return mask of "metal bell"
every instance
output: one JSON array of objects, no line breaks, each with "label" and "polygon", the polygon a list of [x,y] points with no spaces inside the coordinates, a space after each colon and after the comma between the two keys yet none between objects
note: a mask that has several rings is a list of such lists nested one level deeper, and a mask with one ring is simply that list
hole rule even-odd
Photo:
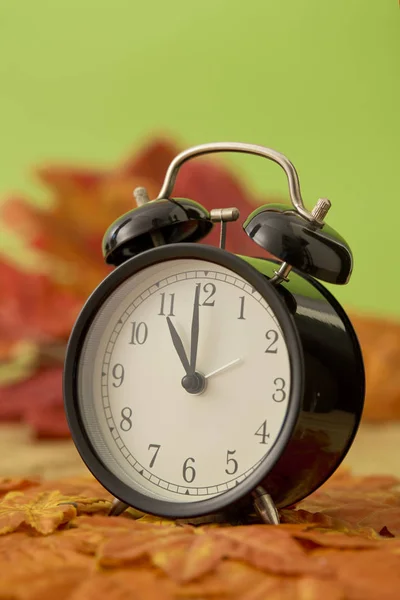
[{"label": "metal bell", "polygon": [[182,242],[196,242],[206,236],[213,226],[209,213],[203,206],[192,200],[181,198],[170,198],[146,202],[118,218],[108,229],[103,237],[102,248],[104,258],[106,263],[117,266],[134,256],[142,252],[161,245]]},{"label": "metal bell", "polygon": [[243,228],[249,237],[260,246],[275,256],[303,273],[332,284],[346,284],[350,277],[353,266],[353,259],[351,250],[345,240],[331,227],[325,223],[321,225],[307,220],[290,207],[283,204],[270,204],[261,207],[252,212],[243,224]]}]

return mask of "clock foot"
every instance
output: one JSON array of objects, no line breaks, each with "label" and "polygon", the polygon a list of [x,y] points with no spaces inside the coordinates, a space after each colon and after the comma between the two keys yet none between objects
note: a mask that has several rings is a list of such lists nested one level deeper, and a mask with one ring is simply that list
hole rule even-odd
[{"label": "clock foot", "polygon": [[112,505],[109,512],[109,516],[118,516],[124,512],[125,510],[129,508],[129,505],[117,499],[113,499]]},{"label": "clock foot", "polygon": [[265,489],[260,486],[258,486],[253,494],[254,498],[254,507],[258,515],[263,522],[267,524],[277,525],[280,523],[279,514],[274,502],[271,496],[267,493]]}]

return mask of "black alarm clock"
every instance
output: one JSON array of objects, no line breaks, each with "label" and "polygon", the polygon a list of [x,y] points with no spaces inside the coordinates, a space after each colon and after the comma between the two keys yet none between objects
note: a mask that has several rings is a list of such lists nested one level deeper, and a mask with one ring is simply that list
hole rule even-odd
[{"label": "black alarm clock", "polygon": [[[264,522],[279,523],[278,508],[293,505],[314,491],[336,471],[353,442],[363,410],[365,382],[362,356],[356,335],[346,312],[319,280],[337,284],[347,284],[353,269],[352,252],[343,238],[323,221],[331,203],[321,198],[310,213],[303,204],[297,173],[292,163],[283,155],[266,147],[237,143],[215,143],[193,147],[178,155],[169,167],[158,198],[150,201],[143,187],[135,191],[138,206],[120,217],[106,232],[103,242],[104,261],[116,267],[90,296],[77,319],[67,347],[64,375],[65,409],[72,437],[81,457],[94,476],[116,499],[110,514],[118,514],[128,507],[167,518],[188,519],[213,515],[255,511]],[[267,204],[254,210],[243,223],[244,230],[255,243],[256,257],[239,256],[225,250],[226,224],[239,218],[237,208],[208,210],[193,200],[170,197],[181,164],[199,155],[224,151],[257,154],[276,162],[286,171],[292,205]],[[218,221],[221,225],[220,248],[200,243]]]}]

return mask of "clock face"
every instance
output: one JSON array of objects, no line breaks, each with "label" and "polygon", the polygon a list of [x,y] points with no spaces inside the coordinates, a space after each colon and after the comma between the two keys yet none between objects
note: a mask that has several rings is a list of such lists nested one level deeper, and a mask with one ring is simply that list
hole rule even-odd
[{"label": "clock face", "polygon": [[78,362],[76,385],[77,404],[84,430],[95,453],[107,470],[126,486],[148,497],[173,503],[190,503],[209,499],[241,486],[257,469],[279,439],[290,407],[291,367],[288,348],[278,319],[266,298],[236,272],[216,262],[197,258],[176,258],[147,266],[124,280],[101,304],[85,335]]}]

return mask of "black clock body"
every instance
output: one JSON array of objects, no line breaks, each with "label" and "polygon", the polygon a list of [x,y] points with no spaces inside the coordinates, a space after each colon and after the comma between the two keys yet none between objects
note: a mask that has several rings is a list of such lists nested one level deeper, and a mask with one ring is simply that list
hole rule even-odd
[{"label": "black clock body", "polygon": [[[333,474],[345,457],[357,432],[363,409],[365,380],[362,356],[357,338],[347,314],[328,290],[311,276],[292,270],[289,281],[274,285],[270,283],[278,264],[272,260],[234,255],[226,250],[197,243],[172,243],[142,252],[122,262],[97,288],[87,302],[78,318],[68,345],[64,376],[64,393],[67,418],[74,441],[83,459],[96,478],[120,501],[142,511],[174,518],[189,518],[217,512],[241,509],[251,502],[254,490],[261,485],[272,498],[277,507],[290,506],[309,495]],[[160,501],[130,488],[109,470],[92,444],[82,417],[78,394],[77,375],[85,337],[100,308],[110,294],[133,274],[150,265],[180,258],[203,259],[231,269],[251,284],[268,302],[278,316],[290,355],[292,381],[287,418],[277,441],[251,475],[238,486],[210,499],[187,503]],[[247,397],[242,399],[252,411],[251,395],[260,392],[249,379]]]}]

